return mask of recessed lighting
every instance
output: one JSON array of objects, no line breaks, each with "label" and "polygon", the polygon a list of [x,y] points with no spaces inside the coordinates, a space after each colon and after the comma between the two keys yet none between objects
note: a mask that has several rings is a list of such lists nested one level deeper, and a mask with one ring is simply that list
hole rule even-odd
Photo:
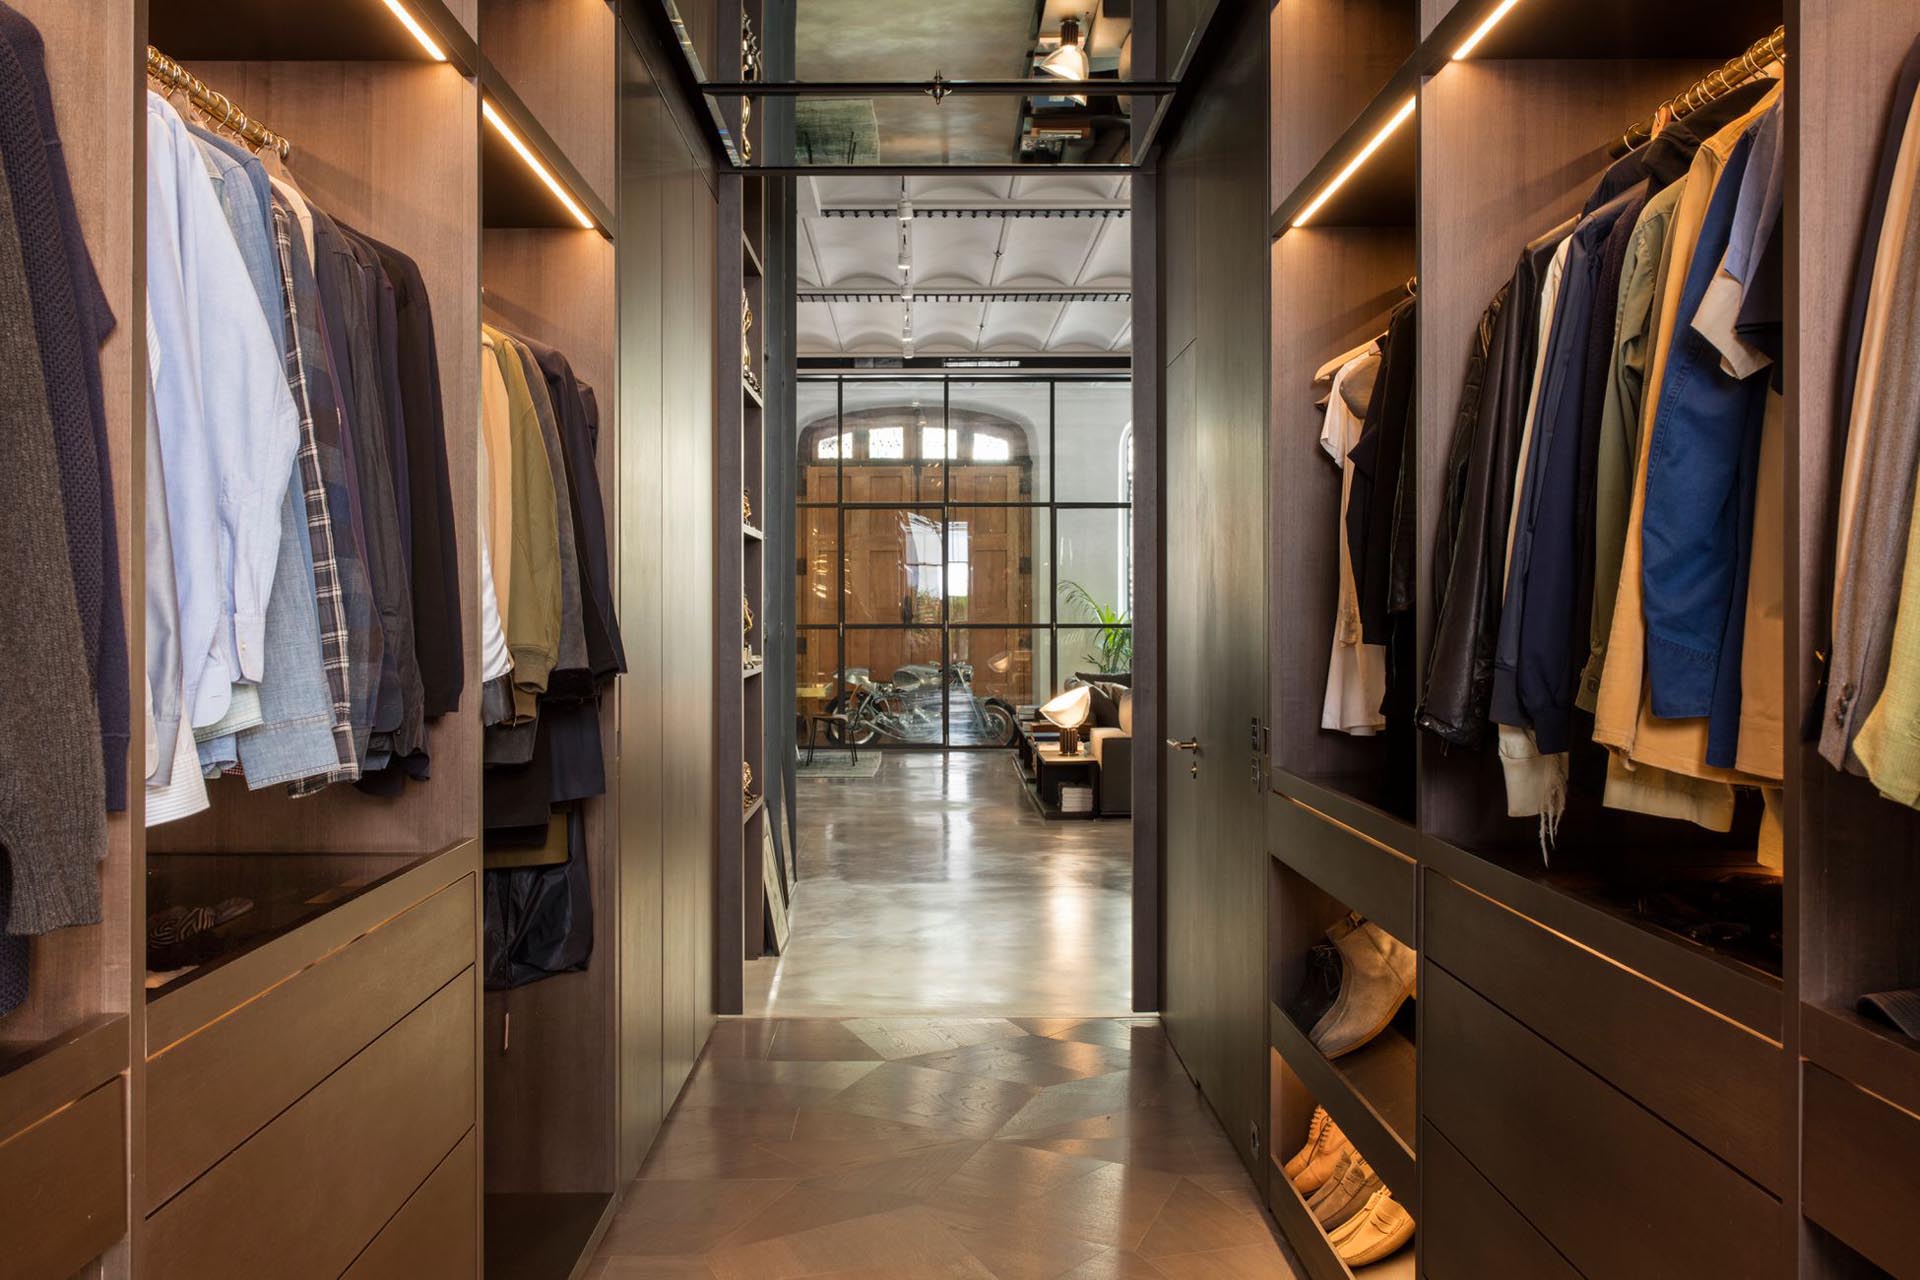
[{"label": "recessed lighting", "polygon": [[1500,4],[1488,15],[1474,31],[1454,52],[1452,56],[1453,60],[1464,59],[1515,6],[1520,0],[1503,0]]},{"label": "recessed lighting", "polygon": [[490,100],[482,99],[482,116],[492,125],[578,223],[584,229],[595,229],[596,224],[575,201],[534,152],[515,132],[498,112]]},{"label": "recessed lighting", "polygon": [[447,56],[422,25],[403,5],[399,0],[385,0],[386,6],[395,16],[435,62],[447,62]]},{"label": "recessed lighting", "polygon": [[1303,226],[1362,166],[1414,112],[1417,99],[1410,96],[1400,109],[1365,145],[1294,220],[1291,225],[1296,228]]}]

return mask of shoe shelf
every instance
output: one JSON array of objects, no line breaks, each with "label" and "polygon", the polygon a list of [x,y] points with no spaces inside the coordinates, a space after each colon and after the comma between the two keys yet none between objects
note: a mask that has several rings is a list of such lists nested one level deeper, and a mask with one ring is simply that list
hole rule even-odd
[{"label": "shoe shelf", "polygon": [[1416,1247],[1411,1243],[1382,1261],[1352,1269],[1340,1260],[1329,1237],[1317,1223],[1302,1196],[1276,1166],[1269,1181],[1268,1207],[1292,1246],[1309,1280],[1415,1280],[1418,1273]]},{"label": "shoe shelf", "polygon": [[1363,1047],[1333,1060],[1322,1054],[1282,1008],[1269,1007],[1270,1046],[1299,1079],[1315,1102],[1323,1107],[1404,1204],[1413,1205],[1417,1197],[1416,1157],[1413,1144],[1418,1116],[1416,1085],[1417,1055],[1414,1040],[1393,1026]]},{"label": "shoe shelf", "polygon": [[1404,850],[1419,848],[1419,836],[1409,824],[1338,791],[1290,774],[1276,774],[1269,806],[1269,848],[1274,858],[1350,908],[1375,922],[1409,946],[1417,946],[1415,931],[1418,861]]}]

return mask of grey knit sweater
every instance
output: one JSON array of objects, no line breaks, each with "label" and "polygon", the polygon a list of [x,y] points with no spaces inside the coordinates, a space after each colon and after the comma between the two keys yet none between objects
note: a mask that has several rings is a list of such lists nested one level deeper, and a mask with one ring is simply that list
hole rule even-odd
[{"label": "grey knit sweater", "polygon": [[97,716],[67,543],[57,450],[41,369],[19,230],[0,158],[0,428],[0,474],[7,484],[7,500],[0,503],[0,566],[5,566],[8,588],[0,593],[0,652],[8,655],[17,677],[0,682],[0,843],[12,867],[13,891],[5,932],[30,935],[101,918],[97,865],[106,845],[105,791]]}]

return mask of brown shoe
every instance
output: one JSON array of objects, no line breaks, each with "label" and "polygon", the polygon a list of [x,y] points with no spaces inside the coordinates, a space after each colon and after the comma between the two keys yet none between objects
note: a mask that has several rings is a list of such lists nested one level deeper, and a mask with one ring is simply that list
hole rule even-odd
[{"label": "brown shoe", "polygon": [[1340,1178],[1329,1182],[1309,1206],[1323,1230],[1331,1232],[1345,1225],[1365,1209],[1373,1194],[1381,1189],[1383,1184],[1368,1162],[1356,1153],[1354,1159]]},{"label": "brown shoe", "polygon": [[1312,1211],[1336,1193],[1338,1188],[1348,1175],[1353,1166],[1361,1161],[1358,1152],[1349,1146],[1340,1156],[1324,1183],[1307,1198],[1307,1207]]},{"label": "brown shoe", "polygon": [[1374,923],[1346,921],[1327,932],[1342,955],[1341,988],[1334,1004],[1311,1030],[1308,1038],[1330,1060],[1363,1047],[1385,1030],[1413,991],[1417,955]]},{"label": "brown shoe", "polygon": [[1332,1122],[1324,1108],[1316,1107],[1311,1119],[1307,1143],[1284,1165],[1284,1173],[1290,1181],[1296,1178],[1319,1153],[1328,1130],[1333,1128]]},{"label": "brown shoe", "polygon": [[1356,1215],[1344,1226],[1331,1233],[1329,1238],[1339,1259],[1350,1268],[1357,1268],[1382,1260],[1404,1247],[1413,1238],[1415,1225],[1411,1215],[1393,1199],[1390,1192],[1382,1186],[1368,1201],[1363,1212]]},{"label": "brown shoe", "polygon": [[1333,1123],[1329,1122],[1326,1136],[1319,1152],[1293,1181],[1296,1190],[1303,1196],[1309,1196],[1337,1177],[1342,1159],[1353,1151],[1351,1144]]}]

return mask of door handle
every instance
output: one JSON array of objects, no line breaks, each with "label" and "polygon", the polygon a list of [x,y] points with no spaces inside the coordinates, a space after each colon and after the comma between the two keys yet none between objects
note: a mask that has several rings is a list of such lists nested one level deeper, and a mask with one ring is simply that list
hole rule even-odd
[{"label": "door handle", "polygon": [[1176,750],[1187,751],[1198,753],[1200,749],[1199,739],[1189,739],[1183,740],[1167,739],[1165,744],[1169,747]]}]

